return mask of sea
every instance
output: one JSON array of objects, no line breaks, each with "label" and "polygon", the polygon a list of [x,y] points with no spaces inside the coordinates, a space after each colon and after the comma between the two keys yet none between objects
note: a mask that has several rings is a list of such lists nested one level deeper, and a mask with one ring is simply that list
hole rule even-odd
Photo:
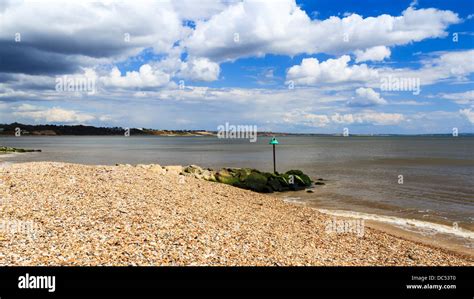
[{"label": "sea", "polygon": [[[366,137],[344,136],[285,136],[277,138],[279,143],[276,147],[276,166],[278,173],[299,168],[314,179],[324,178],[325,185],[316,185],[311,193],[305,191],[276,194],[287,201],[306,205],[336,217],[355,217],[389,224],[430,237],[440,234],[447,236],[466,247],[474,249],[474,137],[422,136],[370,136]],[[269,137],[259,137],[255,143],[245,139],[220,139],[212,136],[186,137],[144,136],[51,136],[22,136],[18,137],[0,137],[0,146],[5,146],[43,150],[39,153],[9,154],[0,156],[1,163],[14,163],[36,161],[51,161],[99,165],[132,164],[188,165],[194,164],[215,169],[226,167],[249,167],[273,172],[273,153]]]}]

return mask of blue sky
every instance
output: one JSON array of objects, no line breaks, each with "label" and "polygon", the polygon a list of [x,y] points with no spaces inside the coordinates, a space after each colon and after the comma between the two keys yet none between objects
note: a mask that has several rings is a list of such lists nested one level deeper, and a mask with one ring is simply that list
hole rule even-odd
[{"label": "blue sky", "polygon": [[198,3],[194,1],[87,1],[81,5],[65,2],[60,5],[51,0],[41,3],[26,1],[5,1],[0,7],[0,123],[19,122],[34,124],[44,123],[157,128],[168,129],[214,129],[227,122],[238,125],[257,125],[259,130],[288,132],[339,133],[346,127],[352,133],[450,133],[456,127],[460,133],[474,133],[474,32],[474,5],[472,1],[353,1],[206,1]]}]

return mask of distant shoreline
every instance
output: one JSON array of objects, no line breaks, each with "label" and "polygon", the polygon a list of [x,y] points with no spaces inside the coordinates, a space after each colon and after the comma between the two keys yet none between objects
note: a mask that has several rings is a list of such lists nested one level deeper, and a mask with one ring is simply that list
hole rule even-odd
[{"label": "distant shoreline", "polygon": [[[120,127],[100,127],[81,125],[32,125],[16,123],[10,124],[0,124],[0,136],[14,136],[19,133],[22,136],[123,136],[128,133],[131,136],[155,136],[180,137],[217,136],[217,131],[201,129],[185,129],[181,130],[171,129],[132,128]],[[256,136],[263,137],[269,137],[276,136],[276,137],[289,136],[342,137],[396,137],[421,137],[425,136],[442,137],[453,137],[453,134],[444,133],[422,134],[354,134],[350,133],[346,136],[341,133],[329,133],[325,134],[319,133],[299,133],[283,132],[259,131]],[[456,137],[474,137],[474,133],[464,133],[460,132]]]}]

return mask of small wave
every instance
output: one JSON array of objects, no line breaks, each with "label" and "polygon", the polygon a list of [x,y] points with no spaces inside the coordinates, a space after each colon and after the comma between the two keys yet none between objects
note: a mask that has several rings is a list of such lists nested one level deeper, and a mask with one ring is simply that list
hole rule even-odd
[{"label": "small wave", "polygon": [[389,164],[392,165],[437,165],[460,166],[474,166],[474,159],[454,158],[449,158],[445,157],[441,158],[431,157],[414,157],[392,158],[388,158],[384,157],[382,158],[377,158],[370,160],[372,162],[381,163],[385,165]]},{"label": "small wave", "polygon": [[304,204],[304,202],[301,202],[301,197],[294,197],[284,196],[283,199],[283,201],[291,203],[302,204]]},{"label": "small wave", "polygon": [[10,152],[6,153],[0,153],[0,162],[3,162],[4,160],[4,158],[10,158],[15,157],[21,154],[19,153],[13,152]]},{"label": "small wave", "polygon": [[335,210],[317,209],[319,212],[330,215],[334,216],[343,217],[358,218],[366,220],[371,220],[391,224],[405,229],[410,230],[410,228],[415,228],[427,232],[431,234],[441,233],[454,235],[458,237],[474,239],[474,232],[455,226],[456,225],[450,226],[429,222],[412,219],[401,218],[397,217],[363,213],[350,211]]}]

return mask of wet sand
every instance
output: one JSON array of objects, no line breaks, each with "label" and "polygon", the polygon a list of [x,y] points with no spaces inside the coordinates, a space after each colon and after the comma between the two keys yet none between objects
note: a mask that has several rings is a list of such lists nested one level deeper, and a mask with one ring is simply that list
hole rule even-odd
[{"label": "wet sand", "polygon": [[372,228],[383,232],[403,239],[437,248],[441,248],[459,254],[468,256],[474,259],[474,249],[464,246],[452,240],[448,239],[448,236],[439,235],[435,236],[424,236],[419,233],[415,232],[411,232],[401,228],[388,224],[380,222],[374,221],[366,221],[367,226]]},{"label": "wet sand", "polygon": [[[410,214],[403,218],[393,213],[388,215],[380,214],[375,214],[372,210],[368,209],[362,212],[356,212],[348,210],[347,207],[341,206],[324,198],[326,186],[317,186],[313,189],[313,193],[308,193],[304,191],[279,193],[274,194],[278,197],[288,202],[313,208],[331,217],[365,219],[366,225],[381,231],[409,240],[432,246],[438,247],[470,256],[474,256],[474,234],[468,225],[467,227],[460,226],[456,229],[451,222],[433,222],[425,221],[415,218],[410,218]],[[385,211],[390,213],[390,210]]]}]

